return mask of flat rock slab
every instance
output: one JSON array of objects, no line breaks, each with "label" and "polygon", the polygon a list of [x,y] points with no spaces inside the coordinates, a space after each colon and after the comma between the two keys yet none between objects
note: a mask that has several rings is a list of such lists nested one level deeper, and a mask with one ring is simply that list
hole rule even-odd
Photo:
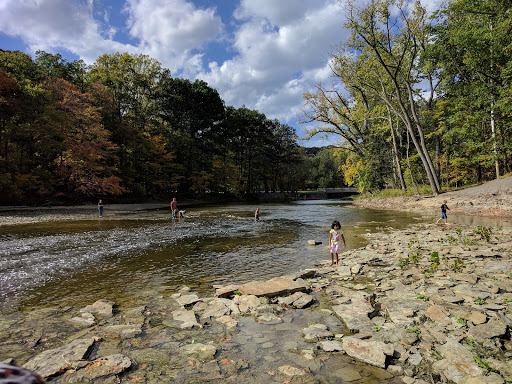
[{"label": "flat rock slab", "polygon": [[341,304],[333,307],[332,309],[339,318],[344,322],[351,332],[369,332],[374,328],[374,324],[368,316],[375,310],[367,300],[359,298],[359,299],[353,301],[348,304]]},{"label": "flat rock slab", "polygon": [[71,383],[76,382],[81,382],[91,380],[97,378],[121,373],[129,369],[132,365],[132,361],[127,357],[121,354],[116,354],[96,359],[84,368],[77,371],[77,373],[72,375],[67,381]]},{"label": "flat rock slab", "polygon": [[85,313],[94,313],[105,316],[112,316],[113,314],[115,303],[111,301],[107,300],[97,300],[96,302],[81,309],[80,308],[80,312]]},{"label": "flat rock slab", "polygon": [[316,342],[322,339],[326,339],[334,337],[334,334],[328,330],[327,326],[323,324],[315,324],[303,329],[304,338],[306,342]]},{"label": "flat rock slab", "polygon": [[184,306],[190,305],[194,304],[200,300],[198,296],[195,294],[189,294],[187,295],[183,295],[177,298],[176,300],[179,305]]},{"label": "flat rock slab", "polygon": [[504,337],[507,332],[507,326],[500,319],[493,318],[486,323],[474,326],[470,328],[468,332],[471,337],[482,343],[485,339],[490,339],[496,337]]},{"label": "flat rock slab", "polygon": [[392,356],[394,352],[394,347],[390,344],[386,344],[378,341],[370,340],[363,340],[351,336],[343,338],[343,350],[350,356],[369,364],[382,368],[386,368],[386,360],[387,356]]},{"label": "flat rock slab", "polygon": [[235,294],[235,292],[239,289],[238,285],[227,285],[229,286],[225,286],[217,288],[215,294],[216,297],[227,298],[228,298]]},{"label": "flat rock slab", "polygon": [[258,297],[270,297],[283,296],[297,292],[307,292],[307,288],[303,282],[296,281],[289,277],[277,277],[270,280],[262,282],[260,281],[253,281],[239,287],[239,290],[245,295],[254,295]]},{"label": "flat rock slab", "polygon": [[182,351],[187,355],[196,358],[200,361],[205,362],[209,361],[213,359],[217,351],[216,347],[212,345],[207,345],[199,343],[189,344],[183,346]]},{"label": "flat rock slab", "polygon": [[86,359],[94,346],[95,342],[94,338],[76,339],[67,345],[54,349],[45,351],[31,359],[23,366],[26,368],[35,371],[45,378],[52,376],[58,373],[71,365],[70,362],[80,360]]},{"label": "flat rock slab", "polygon": [[98,331],[98,334],[104,337],[115,336],[119,335],[125,338],[131,338],[141,334],[142,332],[142,324],[127,324],[125,325],[114,325],[101,327]]},{"label": "flat rock slab", "polygon": [[178,322],[181,329],[184,329],[199,328],[199,324],[197,321],[194,311],[190,310],[178,310],[172,312],[172,316],[174,320]]},{"label": "flat rock slab", "polygon": [[314,301],[314,297],[303,292],[297,292],[289,296],[281,297],[278,300],[279,304],[297,308],[301,309],[309,305]]}]

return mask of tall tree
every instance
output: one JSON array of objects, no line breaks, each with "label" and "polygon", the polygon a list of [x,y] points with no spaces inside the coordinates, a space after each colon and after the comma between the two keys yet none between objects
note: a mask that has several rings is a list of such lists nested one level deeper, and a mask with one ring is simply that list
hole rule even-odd
[{"label": "tall tree", "polygon": [[353,32],[348,46],[360,53],[368,48],[375,57],[378,64],[393,86],[394,102],[381,93],[382,99],[386,104],[403,122],[408,131],[422,162],[433,193],[437,195],[440,191],[440,184],[426,144],[424,127],[420,116],[415,85],[419,83],[423,76],[417,64],[422,47],[422,42],[425,38],[426,12],[417,1],[411,9],[405,2],[398,0],[375,0],[365,6],[359,7],[352,3],[348,5],[348,19],[346,26]]}]

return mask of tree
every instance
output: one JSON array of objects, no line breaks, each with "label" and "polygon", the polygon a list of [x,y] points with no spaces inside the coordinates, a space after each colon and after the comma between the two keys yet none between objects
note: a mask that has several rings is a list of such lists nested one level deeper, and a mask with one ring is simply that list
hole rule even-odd
[{"label": "tree", "polygon": [[366,48],[373,54],[378,64],[393,86],[394,99],[390,100],[385,89],[372,88],[383,101],[403,122],[406,127],[424,166],[433,193],[437,195],[440,191],[440,186],[426,143],[423,123],[420,118],[416,91],[415,86],[422,78],[421,68],[417,65],[425,35],[426,13],[419,3],[415,3],[412,8],[408,8],[406,4],[400,1],[376,0],[365,6],[359,8],[353,3],[348,4],[348,19],[346,26],[353,32],[348,45],[357,52],[363,52]]}]

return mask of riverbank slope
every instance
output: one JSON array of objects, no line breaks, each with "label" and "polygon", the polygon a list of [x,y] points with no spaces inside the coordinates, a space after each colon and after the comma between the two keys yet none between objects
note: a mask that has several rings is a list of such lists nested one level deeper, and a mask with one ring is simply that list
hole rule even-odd
[{"label": "riverbank slope", "polygon": [[512,217],[512,176],[491,181],[481,185],[444,193],[437,196],[430,196],[425,195],[406,197],[372,198],[365,198],[356,200],[354,204],[360,208],[375,209],[417,211],[425,214],[431,212],[436,215],[440,215],[440,207],[444,200],[446,200],[451,213],[459,213],[467,215],[489,216],[502,217]]}]

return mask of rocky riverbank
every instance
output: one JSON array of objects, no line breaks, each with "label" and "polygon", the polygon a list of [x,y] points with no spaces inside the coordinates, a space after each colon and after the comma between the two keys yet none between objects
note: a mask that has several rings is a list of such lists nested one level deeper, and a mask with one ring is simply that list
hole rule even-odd
[{"label": "rocky riverbank", "polygon": [[329,267],[326,260],[315,269],[273,279],[236,286],[216,287],[216,293],[210,297],[200,297],[188,287],[134,293],[143,299],[144,305],[134,308],[125,308],[107,300],[85,303],[83,307],[47,308],[4,316],[0,321],[0,360],[12,362],[38,372],[52,383],[205,383],[331,383],[340,382],[363,383],[454,383],[467,384],[512,382],[512,344],[510,337],[512,316],[512,228],[477,228],[428,225],[419,225],[403,231],[383,228],[377,233],[368,234],[369,246],[345,252],[338,268]]},{"label": "rocky riverbank", "polygon": [[440,216],[440,207],[445,199],[450,209],[448,216],[452,213],[470,215],[504,217],[512,217],[512,176],[504,178],[495,180],[478,186],[445,193],[435,196],[390,197],[388,198],[366,198],[357,200],[353,203],[361,208],[417,211],[415,212],[427,213],[431,211],[432,215]]}]

